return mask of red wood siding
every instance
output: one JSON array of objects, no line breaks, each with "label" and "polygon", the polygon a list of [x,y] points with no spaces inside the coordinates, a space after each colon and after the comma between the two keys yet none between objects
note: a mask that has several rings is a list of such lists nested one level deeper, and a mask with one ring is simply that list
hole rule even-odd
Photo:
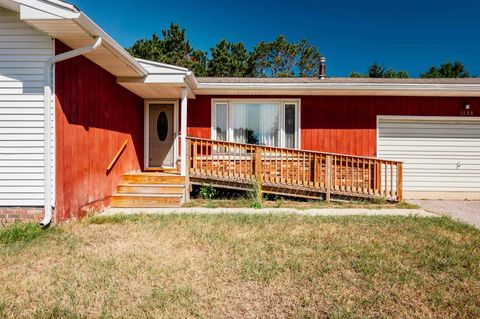
[{"label": "red wood siding", "polygon": [[367,156],[376,156],[376,127],[377,115],[405,115],[428,116],[460,116],[464,103],[470,103],[477,116],[480,105],[480,100],[473,98],[427,97],[346,97],[338,96],[318,97],[310,96],[301,98],[301,141],[303,149]]},{"label": "red wood siding", "polygon": [[[460,116],[465,103],[469,103],[474,116],[480,116],[480,98],[428,97],[388,97],[366,96],[308,96],[294,97],[290,96],[287,98],[297,98],[301,100],[301,143],[302,149],[355,155],[370,156],[376,156],[376,121],[377,115],[407,115],[430,116]],[[188,116],[189,136],[210,138],[211,114],[211,100],[215,98],[248,98],[252,99],[259,98],[276,98],[280,99],[283,97],[259,96],[234,96],[230,97],[222,96],[197,96],[196,100],[189,100]]]},{"label": "red wood siding", "polygon": [[[118,183],[122,174],[128,171],[140,171],[143,165],[143,100],[117,84],[115,77],[84,57],[77,57],[57,64],[55,84],[56,106],[56,217],[60,221],[83,216],[88,208],[108,205],[111,195]],[[110,173],[106,175],[106,168],[125,140],[129,140],[127,147]],[[59,41],[56,41],[56,54],[71,50]]]},{"label": "red wood siding", "polygon": [[196,99],[188,99],[188,106],[187,119],[188,135],[190,136],[202,138],[211,138],[211,99],[214,97],[208,96],[197,96]]}]

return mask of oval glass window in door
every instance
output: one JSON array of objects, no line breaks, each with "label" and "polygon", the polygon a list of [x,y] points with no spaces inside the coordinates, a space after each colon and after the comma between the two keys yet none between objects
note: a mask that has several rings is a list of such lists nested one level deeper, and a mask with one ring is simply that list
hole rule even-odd
[{"label": "oval glass window in door", "polygon": [[157,134],[160,141],[165,141],[167,137],[168,133],[168,119],[166,113],[162,111],[159,115],[157,119]]}]

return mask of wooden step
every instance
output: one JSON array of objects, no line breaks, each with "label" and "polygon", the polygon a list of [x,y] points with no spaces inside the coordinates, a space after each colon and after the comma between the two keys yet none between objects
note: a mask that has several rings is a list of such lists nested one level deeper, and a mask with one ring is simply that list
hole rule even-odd
[{"label": "wooden step", "polygon": [[185,184],[185,177],[176,174],[156,173],[130,173],[122,175],[121,184]]},{"label": "wooden step", "polygon": [[117,193],[112,196],[112,201],[111,206],[117,208],[146,208],[177,207],[181,207],[182,195],[180,194],[132,194],[130,193],[122,194]]},{"label": "wooden step", "polygon": [[117,193],[125,193],[146,194],[183,194],[185,186],[184,184],[121,184],[117,186]]}]

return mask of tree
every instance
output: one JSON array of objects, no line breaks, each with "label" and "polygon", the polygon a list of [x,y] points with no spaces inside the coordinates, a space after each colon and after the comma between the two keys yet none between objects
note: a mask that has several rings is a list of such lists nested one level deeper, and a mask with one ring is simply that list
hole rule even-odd
[{"label": "tree", "polygon": [[244,77],[248,75],[250,69],[249,66],[249,55],[243,43],[231,43],[223,39],[217,43],[215,47],[211,48],[211,58],[208,62],[208,70],[207,72],[209,76],[226,77],[228,76],[233,77]]},{"label": "tree", "polygon": [[163,29],[161,37],[154,33],[151,38],[141,39],[137,41],[127,50],[136,57],[184,67],[190,69],[198,76],[241,77],[282,77],[303,76],[307,77],[318,76],[320,67],[320,60],[321,56],[317,48],[304,39],[296,43],[288,42],[285,36],[281,35],[270,42],[261,41],[249,52],[243,43],[230,43],[225,38],[210,49],[210,57],[206,52],[194,49],[186,37],[186,31],[177,24],[172,23],[169,29]]},{"label": "tree", "polygon": [[284,35],[280,35],[273,42],[266,42],[262,41],[255,46],[252,53],[251,63],[253,64],[254,75],[260,77],[270,76],[273,77],[289,77],[294,76],[294,68],[296,63],[297,47],[295,44],[289,43]]},{"label": "tree", "polygon": [[319,72],[321,56],[317,48],[310,44],[307,40],[303,39],[297,43],[289,43],[284,35],[280,35],[273,42],[267,42],[261,41],[255,46],[251,54],[250,62],[252,66],[253,76],[262,77],[268,76],[275,77],[310,76],[318,76]]},{"label": "tree", "polygon": [[466,78],[471,77],[469,73],[466,69],[465,65],[459,61],[452,62],[448,62],[439,66],[441,67],[431,66],[425,73],[421,73],[420,76],[422,78]]},{"label": "tree", "polygon": [[349,76],[349,77],[353,78],[357,78],[366,77],[360,73],[356,71],[352,71]]},{"label": "tree", "polygon": [[297,49],[299,55],[297,63],[298,75],[301,77],[310,77],[319,76],[320,70],[320,63],[321,55],[317,48],[309,43],[306,39],[302,39],[297,45]]},{"label": "tree", "polygon": [[373,63],[368,69],[367,73],[366,74],[362,74],[356,71],[352,71],[350,75],[350,77],[355,78],[363,77],[368,78],[408,78],[409,76],[407,71],[398,71],[392,68],[386,68],[385,66],[378,63]]},{"label": "tree", "polygon": [[181,28],[178,24],[172,23],[169,29],[163,29],[162,32],[163,39],[161,39],[154,33],[151,39],[142,39],[135,42],[128,50],[132,55],[136,57],[164,63],[185,67],[195,72],[196,76],[205,76],[207,59],[205,52],[198,50],[194,50],[191,46],[189,40],[186,39],[186,30]]}]

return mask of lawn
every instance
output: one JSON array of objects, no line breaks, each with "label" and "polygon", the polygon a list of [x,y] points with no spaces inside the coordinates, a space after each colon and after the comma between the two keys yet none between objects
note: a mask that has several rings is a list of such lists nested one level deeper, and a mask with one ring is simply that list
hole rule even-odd
[{"label": "lawn", "polygon": [[182,215],[93,217],[79,222],[53,227],[45,231],[32,224],[16,224],[0,230],[0,317],[15,318],[183,318],[187,317],[210,318],[424,318],[480,318],[480,231],[447,218],[383,217],[321,217],[277,214],[273,215]]}]

